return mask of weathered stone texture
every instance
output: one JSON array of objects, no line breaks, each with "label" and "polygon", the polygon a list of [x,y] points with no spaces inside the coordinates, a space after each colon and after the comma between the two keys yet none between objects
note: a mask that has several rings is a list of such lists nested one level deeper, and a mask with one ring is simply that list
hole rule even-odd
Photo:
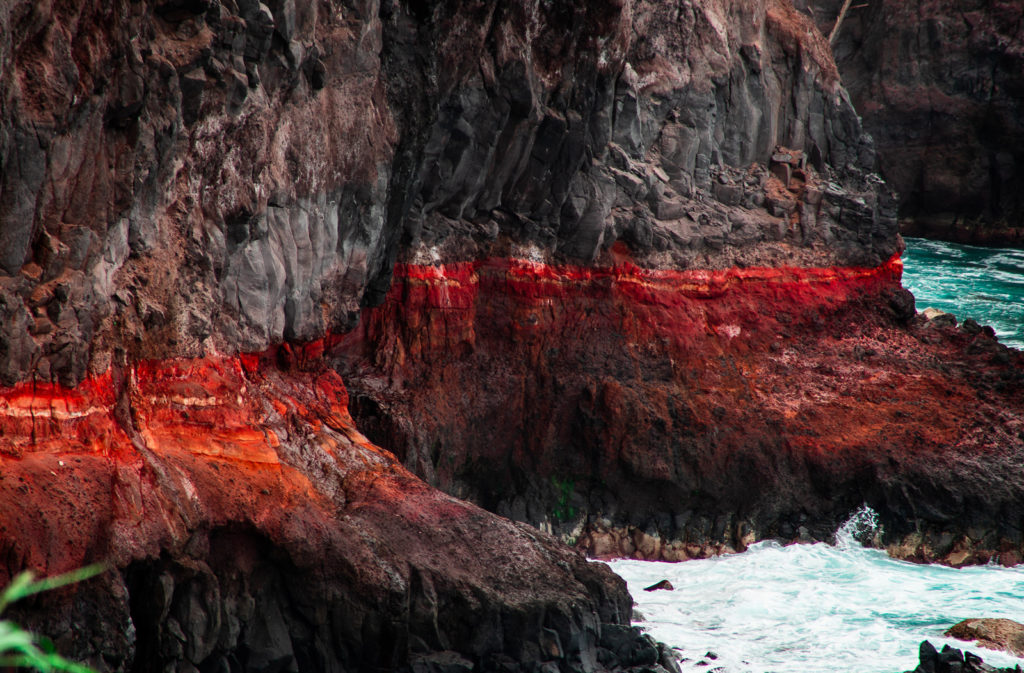
[{"label": "weathered stone texture", "polygon": [[[1024,167],[1020,159],[1024,144],[1024,36],[1021,3],[1016,1],[887,0],[856,4],[848,12],[835,38],[835,56],[845,84],[866,128],[876,140],[880,160],[877,167],[898,195],[906,233],[978,243],[1017,245],[1024,243]],[[809,11],[825,33],[831,31],[842,0],[804,0],[795,4]]]},{"label": "weathered stone texture", "polygon": [[[734,263],[879,264],[897,249],[892,196],[862,169],[874,159],[820,35],[787,2],[687,2],[675,7],[653,2],[489,5],[386,3],[122,2],[63,5],[9,2],[0,14],[2,190],[0,194],[0,293],[3,297],[0,374],[6,384],[30,377],[73,384],[117,358],[162,357],[261,349],[286,339],[306,340],[350,327],[361,304],[381,301],[399,250],[462,258],[511,244],[537,245],[544,254],[592,261],[621,239],[652,266],[727,266]],[[783,207],[770,201],[766,166],[778,145],[793,148],[803,158]]]},{"label": "weathered stone texture", "polygon": [[310,339],[345,325],[360,303],[366,283],[382,269],[384,213],[396,134],[384,93],[380,64],[382,29],[374,2],[334,7],[289,3],[75,3],[64,5],[7,2],[0,16],[2,79],[0,230],[0,292],[4,296],[2,377],[7,384],[26,377],[75,383],[89,370],[101,371],[115,351],[149,357],[260,349],[284,339]]},{"label": "weathered stone texture", "polygon": [[[766,164],[778,145],[793,147],[811,160],[800,166],[802,179],[833,181],[838,194],[851,189],[866,199],[869,222],[823,216],[813,232],[793,236],[769,226],[733,243],[716,264],[728,265],[756,244],[784,240],[800,246],[822,241],[829,262],[878,264],[896,249],[893,202],[879,183],[865,183],[860,166],[874,163],[873,149],[843,91],[823,39],[786,3],[684,3],[680,6],[644,2],[590,5],[557,11],[537,9],[541,34],[529,45],[505,44],[523,31],[521,9],[494,7],[479,15],[453,15],[445,3],[432,9],[432,23],[417,27],[419,39],[437,40],[428,30],[439,26],[460,37],[457,44],[430,51],[416,75],[426,79],[436,72],[441,83],[436,120],[424,145],[415,199],[405,231],[409,241],[433,249],[464,246],[466,237],[485,242],[503,234],[579,259],[592,260],[619,238],[636,252],[675,266],[708,265],[702,254],[721,252],[722,245],[685,233],[695,223],[726,234],[736,205],[757,209],[762,205],[765,176],[753,165]],[[750,168],[756,178],[742,189],[728,175]],[[820,203],[800,209],[821,213]]]}]

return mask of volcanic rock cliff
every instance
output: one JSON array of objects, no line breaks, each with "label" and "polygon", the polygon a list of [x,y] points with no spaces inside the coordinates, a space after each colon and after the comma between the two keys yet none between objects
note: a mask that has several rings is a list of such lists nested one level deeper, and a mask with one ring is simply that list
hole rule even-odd
[{"label": "volcanic rock cliff", "polygon": [[[857,110],[877,144],[882,174],[899,195],[905,233],[974,243],[1021,246],[1024,241],[1024,203],[1021,199],[1024,175],[1020,157],[1024,146],[1024,33],[1020,2],[884,0],[854,4],[843,20],[834,40],[835,59]],[[842,0],[802,0],[796,4],[810,12],[826,34],[832,31]]]},{"label": "volcanic rock cliff", "polygon": [[679,559],[742,546],[762,536],[826,538],[838,520],[866,500],[878,509],[902,555],[1011,562],[1021,550],[1021,486],[1013,476],[1024,438],[1021,357],[987,335],[924,322],[901,286],[895,197],[874,173],[875,153],[841,85],[825,39],[789,2],[332,2],[169,0],[161,2],[5,3],[0,13],[0,558],[8,574],[28,566],[48,573],[107,558],[117,572],[24,613],[69,648],[106,670],[594,669],[671,663],[655,645],[627,627],[630,605],[623,583],[546,535],[440,493],[418,478],[512,518],[545,527],[597,554]]}]

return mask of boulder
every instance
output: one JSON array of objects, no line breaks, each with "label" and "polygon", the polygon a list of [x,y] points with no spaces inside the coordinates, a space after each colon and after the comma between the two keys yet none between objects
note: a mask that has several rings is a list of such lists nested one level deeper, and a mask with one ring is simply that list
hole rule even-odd
[{"label": "boulder", "polygon": [[940,652],[928,641],[922,641],[919,648],[919,664],[912,673],[1018,673],[1021,668],[997,668],[984,663],[982,658],[970,652],[964,652],[945,644]]},{"label": "boulder", "polygon": [[921,315],[927,320],[929,325],[935,327],[956,327],[957,323],[956,317],[952,314],[940,310],[933,307],[929,307],[921,311]]},{"label": "boulder", "polygon": [[976,646],[991,649],[1005,651],[1020,657],[1024,657],[1024,625],[1015,621],[1003,618],[975,618],[961,621],[946,631],[944,635],[964,641],[974,641]]}]

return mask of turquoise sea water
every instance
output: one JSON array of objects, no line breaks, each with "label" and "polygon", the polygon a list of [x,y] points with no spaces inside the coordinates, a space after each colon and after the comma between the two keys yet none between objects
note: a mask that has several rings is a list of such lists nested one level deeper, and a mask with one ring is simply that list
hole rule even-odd
[{"label": "turquoise sea water", "polygon": [[[770,542],[758,543],[742,554],[674,564],[624,560],[610,563],[613,570],[626,579],[643,620],[636,622],[655,638],[677,649],[683,670],[728,673],[835,673],[896,673],[916,668],[918,644],[926,638],[941,649],[943,643],[978,653],[989,665],[1012,666],[1024,661],[942,637],[943,631],[962,619],[974,617],[1003,617],[1024,622],[1024,569],[991,566],[956,569],[894,561],[882,551],[860,547],[847,529],[837,534],[837,544],[792,545],[785,547]],[[675,590],[646,592],[642,588],[668,578]]]},{"label": "turquoise sea water", "polygon": [[959,321],[972,316],[980,324],[993,326],[1002,344],[1024,349],[1024,250],[970,246],[923,239],[906,238],[907,249],[903,256],[904,268],[903,284],[915,295],[919,312],[930,306],[954,314]]}]

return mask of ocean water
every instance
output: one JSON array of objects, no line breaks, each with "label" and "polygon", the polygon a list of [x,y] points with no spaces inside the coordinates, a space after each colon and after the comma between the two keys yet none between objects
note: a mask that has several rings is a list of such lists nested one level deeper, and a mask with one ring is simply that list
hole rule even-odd
[{"label": "ocean water", "polygon": [[[975,652],[991,665],[1002,666],[1024,665],[1024,660],[941,637],[944,630],[963,619],[974,617],[1003,617],[1024,622],[1024,569],[988,566],[957,569],[895,561],[882,551],[864,548],[854,541],[854,532],[872,522],[873,512],[863,510],[837,534],[837,543],[783,546],[770,542],[760,542],[741,554],[673,564],[626,560],[610,562],[611,568],[626,580],[642,619],[636,622],[655,638],[671,646],[683,659],[681,670],[723,673],[836,673],[898,673],[916,668],[919,643],[926,638],[940,649],[943,643]],[[646,592],[642,589],[666,578],[675,590]]]},{"label": "ocean water", "polygon": [[903,256],[904,268],[903,284],[915,295],[918,311],[930,306],[954,314],[959,321],[971,316],[982,325],[992,325],[1003,344],[1024,349],[1024,250],[970,246],[923,239],[906,238],[907,249]]}]

